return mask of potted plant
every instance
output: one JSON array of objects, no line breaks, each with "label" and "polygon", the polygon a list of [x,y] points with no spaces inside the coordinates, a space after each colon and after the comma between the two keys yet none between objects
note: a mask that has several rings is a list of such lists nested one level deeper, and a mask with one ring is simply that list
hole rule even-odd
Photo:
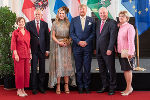
[{"label": "potted plant", "polygon": [[15,28],[16,15],[17,14],[13,13],[10,9],[9,11],[9,7],[0,7],[0,76],[1,78],[4,77],[4,88],[8,88],[12,86],[14,83],[13,84],[11,83],[7,86],[9,87],[6,87],[5,82],[9,82],[9,80],[12,81],[11,79],[15,80],[14,79],[14,68],[13,64],[12,53],[10,49],[11,41],[11,36],[12,32]]}]

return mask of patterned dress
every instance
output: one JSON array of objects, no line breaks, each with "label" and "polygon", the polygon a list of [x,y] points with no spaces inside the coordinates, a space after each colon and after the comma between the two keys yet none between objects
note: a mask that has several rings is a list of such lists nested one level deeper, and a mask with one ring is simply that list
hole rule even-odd
[{"label": "patterned dress", "polygon": [[[61,77],[68,76],[70,77],[69,83],[72,85],[76,85],[75,78],[74,68],[73,68],[72,64],[73,60],[72,62],[72,56],[71,45],[69,45],[65,47],[61,47],[52,39],[52,35],[51,33],[50,48],[50,55],[49,59],[50,63],[49,68],[49,87],[52,88],[54,87],[57,82],[57,77]],[[52,31],[55,31],[55,35],[58,40],[58,41],[62,41],[65,38],[69,38],[69,25],[66,24],[65,21],[61,21],[58,23],[55,22],[57,21],[54,21],[52,27]]]}]

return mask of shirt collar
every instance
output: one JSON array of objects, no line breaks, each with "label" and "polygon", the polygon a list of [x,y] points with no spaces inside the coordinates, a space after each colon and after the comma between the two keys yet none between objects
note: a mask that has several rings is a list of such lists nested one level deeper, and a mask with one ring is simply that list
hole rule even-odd
[{"label": "shirt collar", "polygon": [[[36,25],[37,24],[37,20],[35,20]],[[40,20],[39,23],[40,25]]]},{"label": "shirt collar", "polygon": [[102,20],[101,20],[101,24],[102,22],[103,21],[105,24],[106,20]]},{"label": "shirt collar", "polygon": [[80,19],[86,19],[86,16],[83,16],[85,17],[80,16]]}]

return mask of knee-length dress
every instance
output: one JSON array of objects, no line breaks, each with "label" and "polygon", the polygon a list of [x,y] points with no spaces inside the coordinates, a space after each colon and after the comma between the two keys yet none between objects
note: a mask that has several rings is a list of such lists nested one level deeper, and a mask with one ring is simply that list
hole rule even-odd
[{"label": "knee-length dress", "polygon": [[[50,46],[50,50],[49,63],[50,61],[49,68],[49,87],[52,88],[54,87],[57,82],[57,77],[60,77],[69,76],[71,80],[70,81],[71,85],[76,85],[75,78],[74,69],[72,65],[73,61],[72,60],[72,56],[71,45],[65,46],[67,47],[62,47],[57,44],[52,38],[52,32],[51,34]],[[52,31],[55,31],[55,36],[58,40],[59,41],[63,40],[65,38],[69,38],[69,25],[66,25],[65,21],[61,21],[58,23],[55,22],[57,21],[54,21],[52,27]]]}]

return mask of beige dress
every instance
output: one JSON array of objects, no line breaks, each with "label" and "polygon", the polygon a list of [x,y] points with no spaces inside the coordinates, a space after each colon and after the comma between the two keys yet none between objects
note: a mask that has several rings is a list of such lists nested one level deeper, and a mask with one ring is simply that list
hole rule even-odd
[{"label": "beige dress", "polygon": [[[71,76],[70,77],[69,83],[74,86],[76,85],[75,78],[74,67],[73,69],[72,62],[72,56],[71,45],[70,45],[66,47],[60,47],[52,38],[52,34],[51,32],[50,47],[50,54],[49,59],[50,63],[49,68],[49,87],[52,88],[54,87],[57,82],[57,77]],[[55,31],[55,35],[58,40],[60,41],[64,39],[65,38],[69,38],[69,26],[66,25],[65,21],[61,21],[58,23],[55,22],[57,21],[54,21],[52,27],[52,31]]]}]

